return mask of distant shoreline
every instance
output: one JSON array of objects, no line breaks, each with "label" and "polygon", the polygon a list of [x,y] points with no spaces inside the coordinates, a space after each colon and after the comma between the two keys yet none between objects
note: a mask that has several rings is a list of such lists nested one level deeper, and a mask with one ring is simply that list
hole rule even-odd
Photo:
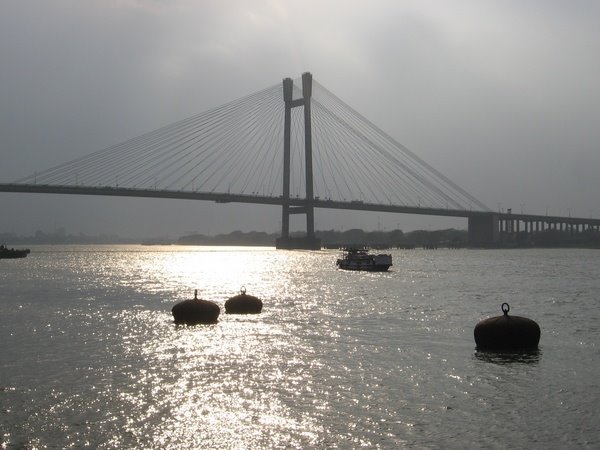
[{"label": "distant shoreline", "polygon": [[[365,231],[360,229],[319,231],[315,234],[321,241],[323,247],[332,249],[350,246],[364,246],[383,249],[388,248],[410,249],[415,248],[465,248],[500,249],[539,248],[585,248],[596,249],[600,248],[600,236],[593,234],[572,236],[566,233],[547,233],[536,235],[537,241],[520,239],[518,234],[513,240],[486,245],[470,246],[467,241],[468,235],[466,230],[451,229],[438,230],[417,230],[405,233],[400,230],[384,231]],[[52,233],[37,232],[32,236],[20,236],[13,233],[0,233],[0,242],[10,247],[29,245],[141,245],[149,246],[160,245],[246,246],[274,247],[279,234],[253,231],[249,232],[234,231],[230,233],[213,236],[198,234],[184,236],[174,239],[166,237],[144,238],[122,238],[117,235],[108,235],[90,236],[82,234],[74,235],[65,233],[64,228]]]}]

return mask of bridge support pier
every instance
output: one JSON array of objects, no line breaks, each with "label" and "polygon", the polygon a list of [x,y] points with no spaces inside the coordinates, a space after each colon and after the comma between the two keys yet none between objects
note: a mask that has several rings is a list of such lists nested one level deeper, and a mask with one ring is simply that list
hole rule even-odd
[{"label": "bridge support pier", "polygon": [[490,246],[499,242],[500,238],[500,229],[499,225],[500,221],[498,215],[494,213],[488,213],[484,214],[472,215],[468,217],[468,240],[470,245],[477,246]]},{"label": "bridge support pier", "polygon": [[[312,86],[312,75],[307,72],[302,75],[302,84],[303,98],[293,100],[293,81],[290,77],[283,80],[283,96],[285,105],[284,126],[284,152],[283,175],[283,188],[282,195],[284,202],[282,209],[282,228],[281,237],[276,240],[276,249],[321,249],[320,240],[315,236],[314,223],[314,208],[312,152],[311,108]],[[291,136],[291,108],[303,105],[304,111],[305,174],[306,190],[305,206],[292,208],[289,203],[290,197],[290,158]],[[290,237],[289,220],[290,214],[306,214],[306,237]]]}]

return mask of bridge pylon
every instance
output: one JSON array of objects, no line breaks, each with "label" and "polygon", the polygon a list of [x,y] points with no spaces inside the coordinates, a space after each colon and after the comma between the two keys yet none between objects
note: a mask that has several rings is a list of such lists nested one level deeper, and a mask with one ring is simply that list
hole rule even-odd
[{"label": "bridge pylon", "polygon": [[[313,182],[312,151],[311,108],[312,86],[312,75],[306,71],[302,76],[302,98],[293,100],[293,81],[290,77],[283,80],[283,97],[285,105],[284,124],[284,144],[282,208],[282,226],[281,237],[276,240],[276,249],[321,249],[320,240],[315,236],[314,223],[314,205]],[[305,205],[299,206],[290,206],[290,179],[291,163],[290,158],[291,136],[291,109],[300,106],[304,107],[304,119],[305,169],[306,191]],[[291,237],[289,228],[290,214],[306,214],[306,235],[302,237]]]}]

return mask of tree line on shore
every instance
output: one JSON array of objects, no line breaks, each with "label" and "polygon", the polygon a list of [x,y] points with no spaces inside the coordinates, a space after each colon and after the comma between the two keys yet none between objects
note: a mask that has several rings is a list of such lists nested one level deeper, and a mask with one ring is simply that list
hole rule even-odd
[{"label": "tree line on shore", "polygon": [[[9,245],[33,245],[106,244],[165,244],[221,246],[275,246],[275,240],[279,237],[279,233],[270,233],[254,231],[247,232],[237,231],[213,236],[200,234],[194,234],[183,236],[176,240],[163,237],[150,239],[122,238],[115,234],[107,235],[91,236],[83,234],[68,234],[63,227],[49,233],[38,231],[32,236],[20,236],[14,233],[0,232],[0,242]],[[450,228],[439,230],[415,230],[406,233],[399,229],[388,231],[365,231],[361,229],[352,229],[344,231],[332,230],[316,231],[316,236],[320,239],[323,246],[328,247],[359,245],[384,248],[399,247],[422,247],[435,246],[464,247],[468,245],[468,231]],[[502,240],[492,247],[585,247],[600,248],[600,233],[589,231],[574,234],[567,231],[553,230],[546,230],[541,232],[530,234],[523,232],[502,236]],[[292,237],[300,237],[304,233],[292,233]]]},{"label": "tree line on shore", "polygon": [[[399,229],[388,231],[365,231],[361,229],[352,229],[344,231],[330,230],[314,232],[324,247],[330,247],[356,245],[385,248],[402,247],[431,247],[444,246],[457,248],[468,246],[468,230],[450,228],[439,230],[416,230],[405,233]],[[546,230],[538,233],[528,234],[523,232],[501,237],[501,241],[491,245],[491,247],[505,247],[509,248],[530,247],[588,247],[595,248],[600,247],[600,234],[591,232],[572,234],[566,231]],[[183,245],[241,245],[274,246],[279,234],[275,233],[235,231],[231,233],[212,236],[198,234],[183,236],[176,243]],[[292,233],[292,237],[301,237],[304,233]]]},{"label": "tree line on shore", "polygon": [[[323,246],[363,245],[381,247],[420,246],[448,244],[454,246],[466,245],[467,239],[467,231],[454,229],[450,229],[429,231],[430,230],[417,230],[405,233],[399,229],[388,231],[365,231],[361,229],[352,229],[344,231],[330,230],[315,232],[316,237],[320,239]],[[197,234],[180,237],[177,243],[183,245],[242,245],[273,246],[280,233],[251,232],[245,233],[238,230],[231,233],[212,236]],[[297,234],[292,233],[292,237],[301,236],[301,232]]]}]

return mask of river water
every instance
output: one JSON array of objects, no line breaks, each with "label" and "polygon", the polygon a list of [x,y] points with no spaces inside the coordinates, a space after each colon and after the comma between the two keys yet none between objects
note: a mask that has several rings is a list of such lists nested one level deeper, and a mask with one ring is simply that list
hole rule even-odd
[{"label": "river water", "polygon": [[[394,266],[386,273],[347,272],[335,269],[336,251],[278,251],[268,248],[151,246],[39,246],[24,260],[0,260],[0,448],[217,448],[222,449],[297,448],[600,448],[600,356],[600,251],[575,249],[477,250],[393,250]],[[535,319],[542,331],[538,352],[521,355],[476,352],[472,329],[480,319],[500,315],[502,302],[510,303],[510,313]],[[178,301],[191,298],[196,288],[201,298],[217,302],[223,309],[218,324],[192,327],[174,326],[170,309]],[[223,304],[243,287],[264,301],[263,314],[250,316],[225,315]]]}]

